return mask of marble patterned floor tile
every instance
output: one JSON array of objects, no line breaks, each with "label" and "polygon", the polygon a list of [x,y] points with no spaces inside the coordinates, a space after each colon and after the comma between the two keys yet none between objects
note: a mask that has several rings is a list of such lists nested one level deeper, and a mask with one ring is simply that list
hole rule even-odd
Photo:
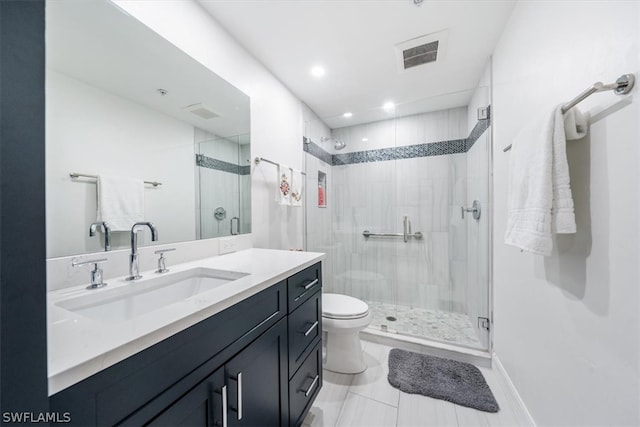
[{"label": "marble patterned floor tile", "polygon": [[336,426],[343,427],[374,427],[378,426],[383,427],[395,426],[397,421],[397,408],[359,395],[354,393],[349,392]]},{"label": "marble patterned floor tile", "polygon": [[350,386],[353,380],[354,375],[342,374],[337,373],[326,370],[323,370],[323,383],[322,388],[304,421],[303,425],[312,427],[335,426],[345,401]]},{"label": "marble patterned floor tile", "polygon": [[362,373],[354,375],[349,391],[365,397],[373,399],[392,406],[397,407],[399,396],[399,390],[391,386],[388,381],[388,355],[392,347],[372,342],[366,341],[364,347],[364,356],[367,366],[367,370]]},{"label": "marble patterned floor tile", "polygon": [[458,426],[455,406],[453,403],[416,394],[410,394],[401,392],[398,409],[398,416],[397,427],[412,427],[416,426],[435,427],[445,427]]}]

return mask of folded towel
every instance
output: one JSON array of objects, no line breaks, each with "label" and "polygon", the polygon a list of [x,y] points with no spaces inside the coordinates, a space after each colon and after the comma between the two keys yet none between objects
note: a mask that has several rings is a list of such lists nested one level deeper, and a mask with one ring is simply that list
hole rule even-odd
[{"label": "folded towel", "polygon": [[509,177],[507,229],[504,242],[533,253],[548,256],[552,253],[552,233],[575,233],[576,228],[566,152],[566,140],[582,138],[587,133],[587,119],[574,108],[564,118],[560,105],[539,120],[533,121],[522,129],[513,141]]},{"label": "folded towel", "polygon": [[293,169],[291,173],[291,205],[296,207],[302,206],[303,202],[304,181],[304,177],[301,171]]},{"label": "folded towel", "polygon": [[284,165],[279,165],[278,170],[276,194],[276,202],[281,205],[291,205],[291,170],[288,166]]},{"label": "folded towel", "polygon": [[97,220],[107,222],[110,226],[112,231],[130,231],[135,222],[144,221],[144,183],[142,180],[126,177],[117,176],[99,175],[97,182],[98,203],[97,206]]}]

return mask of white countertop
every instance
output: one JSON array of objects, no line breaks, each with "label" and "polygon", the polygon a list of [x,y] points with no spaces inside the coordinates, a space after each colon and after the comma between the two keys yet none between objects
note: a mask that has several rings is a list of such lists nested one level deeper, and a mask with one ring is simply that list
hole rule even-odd
[{"label": "white countertop", "polygon": [[96,295],[103,290],[126,286],[132,286],[158,275],[152,271],[142,272],[143,278],[133,283],[125,281],[123,277],[107,280],[108,286],[98,290],[87,290],[85,285],[49,292],[47,298],[48,348],[48,375],[49,395],[52,395],[173,335],[251,296],[316,263],[325,257],[320,253],[257,249],[249,249],[242,251],[177,265],[169,265],[170,271],[167,275],[196,267],[204,267],[248,273],[248,275],[222,286],[150,312],[125,322],[109,323],[94,320],[61,308],[55,303],[68,298],[89,294]]}]

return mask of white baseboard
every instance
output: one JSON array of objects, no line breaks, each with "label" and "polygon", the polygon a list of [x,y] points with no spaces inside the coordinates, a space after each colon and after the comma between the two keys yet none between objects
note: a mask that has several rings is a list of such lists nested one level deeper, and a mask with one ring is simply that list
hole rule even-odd
[{"label": "white baseboard", "polygon": [[529,426],[536,427],[536,423],[531,415],[504,367],[501,362],[496,353],[493,353],[492,361],[494,370],[498,372],[500,376],[506,385],[508,389],[511,394],[513,399],[517,404],[521,413],[522,418],[527,421]]},{"label": "white baseboard", "polygon": [[484,367],[491,368],[491,358],[488,352],[460,347],[460,346],[432,341],[415,337],[405,336],[379,331],[372,328],[367,328],[360,332],[360,338],[364,340],[417,352],[434,356],[439,357],[447,358]]}]

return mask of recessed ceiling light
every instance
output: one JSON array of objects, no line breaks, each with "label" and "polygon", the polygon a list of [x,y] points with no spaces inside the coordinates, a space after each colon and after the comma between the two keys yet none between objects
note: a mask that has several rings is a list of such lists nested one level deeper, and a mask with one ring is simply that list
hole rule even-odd
[{"label": "recessed ceiling light", "polygon": [[367,142],[369,139],[366,137],[365,137],[361,139],[363,143],[364,142]]},{"label": "recessed ceiling light", "polygon": [[348,118],[352,117],[354,115],[350,112],[347,112],[343,114],[343,117]]},{"label": "recessed ceiling light", "polygon": [[394,102],[390,101],[384,103],[383,108],[385,111],[390,112],[394,111],[395,107],[395,106]]},{"label": "recessed ceiling light", "polygon": [[311,68],[311,75],[317,78],[323,77],[324,76],[326,72],[324,68],[320,66],[315,66]]}]

